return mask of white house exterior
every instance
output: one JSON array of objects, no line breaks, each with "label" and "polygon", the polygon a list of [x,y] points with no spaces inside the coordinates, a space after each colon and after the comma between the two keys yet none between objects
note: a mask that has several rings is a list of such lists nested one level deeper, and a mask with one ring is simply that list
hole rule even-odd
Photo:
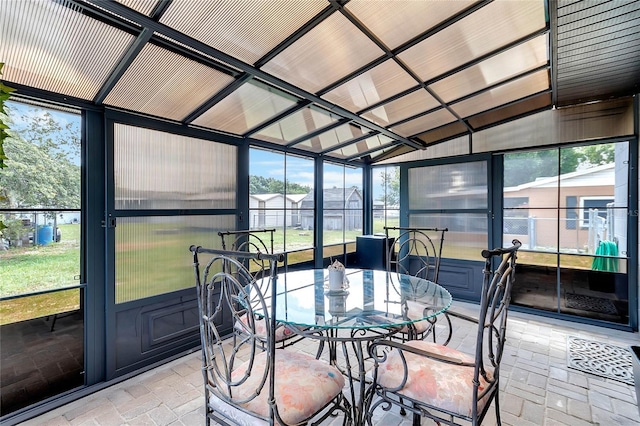
[{"label": "white house exterior", "polygon": [[249,196],[249,218],[250,220],[249,225],[251,229],[274,227],[294,227],[300,224],[300,202],[308,194],[290,194],[286,195],[280,194],[253,194]]}]

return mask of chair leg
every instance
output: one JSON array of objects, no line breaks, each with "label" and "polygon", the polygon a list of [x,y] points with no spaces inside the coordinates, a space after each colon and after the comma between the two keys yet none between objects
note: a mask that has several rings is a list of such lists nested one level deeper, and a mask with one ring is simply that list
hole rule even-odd
[{"label": "chair leg", "polygon": [[318,349],[317,349],[315,358],[319,360],[324,350],[324,342],[323,340],[319,340]]},{"label": "chair leg", "polygon": [[499,390],[496,390],[495,398],[494,399],[494,403],[496,411],[496,424],[497,426],[501,426],[500,412],[499,405]]}]

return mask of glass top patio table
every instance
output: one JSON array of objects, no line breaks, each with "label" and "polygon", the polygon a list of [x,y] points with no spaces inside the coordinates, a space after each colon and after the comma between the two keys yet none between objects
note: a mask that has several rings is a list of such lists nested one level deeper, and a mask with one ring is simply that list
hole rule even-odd
[{"label": "glass top patio table", "polygon": [[418,321],[432,318],[448,309],[452,301],[452,297],[446,289],[435,283],[421,278],[390,272],[376,270],[346,269],[346,285],[342,291],[328,291],[327,269],[310,269],[277,274],[277,292],[276,321],[301,328],[308,327],[317,329],[342,329],[397,328]]}]

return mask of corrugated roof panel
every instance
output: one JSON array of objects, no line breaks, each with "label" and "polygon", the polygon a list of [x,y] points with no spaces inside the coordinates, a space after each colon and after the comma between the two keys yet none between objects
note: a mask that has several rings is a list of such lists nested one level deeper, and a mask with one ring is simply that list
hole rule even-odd
[{"label": "corrugated roof panel", "polygon": [[159,38],[167,40],[171,43],[174,44],[180,48],[183,48],[189,51],[194,52],[197,56],[206,58],[221,65],[224,68],[230,70],[231,73],[235,73],[239,74],[242,72],[236,67],[234,67],[225,62],[218,59],[218,58],[203,52],[188,45],[180,42],[164,35],[163,34],[155,33]]},{"label": "corrugated roof panel", "polygon": [[382,159],[376,164],[392,164],[398,162],[402,162],[415,161],[429,159],[434,159],[453,156],[470,154],[469,136],[463,136],[430,146],[423,150],[417,150],[401,155],[386,159]]},{"label": "corrugated roof panel", "polygon": [[417,85],[417,81],[399,66],[395,61],[390,59],[348,81],[323,95],[322,97],[353,112],[359,111]]},{"label": "corrugated roof panel", "polygon": [[443,1],[394,1],[350,0],[345,7],[383,41],[389,49],[394,49],[403,43],[421,34],[467,8],[477,1],[473,0]]},{"label": "corrugated roof panel", "polygon": [[[429,145],[433,145],[444,139],[452,138],[466,133],[468,130],[462,122],[455,122],[449,124],[416,136],[416,138],[427,144],[427,150],[432,149]],[[466,139],[466,151],[469,152],[468,145],[468,139]]]},{"label": "corrugated roof panel", "polygon": [[422,80],[426,81],[471,61],[521,38],[546,28],[544,1],[525,1],[495,1],[414,46],[399,54],[398,57],[419,75]]},{"label": "corrugated roof panel", "polygon": [[123,54],[135,37],[131,35],[80,13],[78,8],[62,0],[57,2],[33,0],[3,2],[0,10],[0,58],[5,64],[3,71],[3,79],[36,88],[89,100],[94,98]]},{"label": "corrugated roof panel", "polygon": [[449,111],[443,108],[415,119],[390,128],[393,131],[402,136],[408,137],[457,120],[457,118]]},{"label": "corrugated roof panel", "polygon": [[262,69],[309,92],[314,93],[383,55],[383,51],[356,27],[339,13],[334,13],[263,66]]},{"label": "corrugated roof panel", "polygon": [[142,50],[106,98],[104,103],[110,105],[174,120],[181,120],[220,90],[234,80],[232,77],[185,57],[148,43]]},{"label": "corrugated roof panel", "polygon": [[305,0],[302,8],[299,0],[251,1],[206,0],[208,1],[173,1],[161,19],[160,22],[176,29],[202,42],[250,64],[254,63],[279,44],[295,31],[329,5],[325,0]]},{"label": "corrugated roof panel", "polygon": [[289,97],[283,96],[274,89],[269,87],[250,82],[244,84],[193,121],[193,124],[237,134],[243,134],[252,128],[294,105],[297,101]]},{"label": "corrugated roof panel", "polygon": [[485,127],[504,121],[511,118],[521,116],[531,112],[538,111],[545,108],[550,108],[552,105],[551,93],[548,92],[537,95],[517,103],[512,104],[474,116],[468,119],[468,123],[475,129],[479,129]]},{"label": "corrugated roof panel", "polygon": [[379,125],[384,126],[397,122],[412,116],[439,106],[441,104],[424,89],[419,89],[411,93],[388,103],[384,104],[362,114],[362,116]]},{"label": "corrugated roof panel", "polygon": [[436,94],[446,102],[452,101],[492,85],[496,84],[523,73],[544,65],[548,63],[547,35],[542,35],[527,42],[514,47],[439,81],[429,86]]},{"label": "corrugated roof panel", "polygon": [[502,85],[496,87],[460,102],[451,104],[451,108],[459,115],[464,118],[496,107],[549,89],[549,74],[547,70],[542,70]]},{"label": "corrugated roof panel", "polygon": [[151,13],[155,7],[159,0],[116,0],[120,3],[149,17]]}]

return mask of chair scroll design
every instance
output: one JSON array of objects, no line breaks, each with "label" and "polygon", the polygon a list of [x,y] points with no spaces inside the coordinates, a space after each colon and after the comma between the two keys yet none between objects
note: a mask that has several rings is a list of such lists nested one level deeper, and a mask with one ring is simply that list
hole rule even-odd
[{"label": "chair scroll design", "polygon": [[369,389],[367,418],[370,425],[373,411],[377,408],[389,409],[393,403],[414,414],[413,424],[420,424],[420,417],[426,417],[443,424],[456,425],[462,421],[480,425],[493,401],[495,407],[497,424],[501,424],[499,405],[499,387],[500,367],[506,338],[507,316],[515,276],[517,252],[521,245],[520,241],[514,239],[511,247],[482,251],[481,255],[485,259],[483,284],[478,318],[457,314],[451,316],[476,324],[477,329],[475,353],[471,355],[441,344],[419,340],[405,342],[389,341],[379,341],[370,346],[370,355],[374,361],[372,385]]},{"label": "chair scroll design", "polygon": [[[389,244],[386,260],[386,271],[395,272],[418,277],[437,283],[438,279],[443,246],[446,232],[449,228],[407,227],[384,227],[388,242],[391,241],[391,231],[400,231],[395,241]],[[397,338],[404,341],[418,338],[423,339],[434,331],[437,316],[432,319],[418,322],[406,327],[397,334]],[[411,309],[407,313],[410,317],[419,314]],[[419,306],[415,308],[421,310]],[[435,333],[433,337],[435,342]]]},{"label": "chair scroll design", "polygon": [[[275,332],[276,319],[277,262],[282,260],[283,255],[209,249],[198,246],[191,246],[195,275],[199,312],[206,408],[206,424],[210,425],[211,420],[221,424],[305,424],[324,410],[328,410],[320,416],[321,420],[342,409],[342,389],[345,380],[337,369],[309,355],[276,348]],[[267,284],[264,278],[257,282],[255,276],[244,265],[251,260],[265,261],[268,265]],[[229,329],[228,316],[234,325],[242,317],[246,318],[241,339],[226,339]],[[301,375],[315,374],[315,383],[311,390],[300,388]],[[206,253],[212,255],[201,270],[199,256]],[[265,329],[257,327],[261,322],[269,325]]]},{"label": "chair scroll design", "polygon": [[400,231],[394,242],[389,244],[387,256],[387,270],[390,271],[418,277],[432,281],[437,283],[444,240],[445,233],[449,228],[392,227],[384,227],[387,241],[390,241],[390,231]]},{"label": "chair scroll design", "polygon": [[[275,228],[264,229],[239,230],[231,231],[221,231],[217,233],[221,238],[222,250],[243,251],[253,253],[263,253],[274,254],[274,238]],[[297,335],[290,329],[279,323],[276,329],[276,340],[282,348],[292,345],[304,339],[304,336]],[[266,267],[265,258],[261,259],[254,259],[244,262],[246,267],[252,272],[258,283],[267,282],[265,275],[268,271]],[[235,331],[242,334],[246,317],[243,317],[235,326]],[[258,322],[258,329],[265,329],[264,322]]]},{"label": "chair scroll design", "polygon": [[[255,229],[249,230],[221,231],[217,233],[221,238],[223,250],[256,252],[269,253],[274,253],[274,233],[277,229],[272,228],[268,229]],[[268,234],[269,244],[266,243],[264,239],[259,236],[261,234]],[[229,242],[231,244],[228,248]]]},{"label": "chair scroll design", "polygon": [[[263,253],[274,254],[274,234],[276,229],[272,228],[264,229],[239,230],[229,231],[221,231],[217,234],[221,237],[222,250],[239,251],[244,251],[254,253]],[[263,272],[267,271],[265,260],[251,259],[251,264],[247,264],[248,268],[253,271],[257,270]],[[266,238],[261,238],[262,234]]]}]

